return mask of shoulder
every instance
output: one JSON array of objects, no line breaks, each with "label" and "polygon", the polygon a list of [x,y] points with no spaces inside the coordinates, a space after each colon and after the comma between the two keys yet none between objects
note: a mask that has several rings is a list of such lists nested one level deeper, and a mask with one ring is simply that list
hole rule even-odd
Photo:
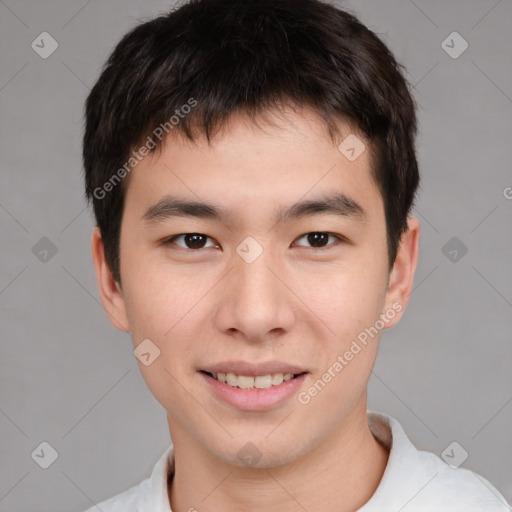
[{"label": "shoulder", "polygon": [[425,480],[424,487],[421,491],[424,501],[428,504],[435,504],[442,505],[444,510],[466,512],[477,512],[481,511],[496,512],[510,512],[511,509],[502,495],[486,478],[468,469],[451,466],[435,454],[419,450],[416,462],[418,475]]},{"label": "shoulder", "polygon": [[97,512],[100,510],[103,512],[137,512],[141,509],[138,506],[144,498],[148,491],[149,479],[146,479],[138,484],[87,509],[85,512]]},{"label": "shoulder", "polygon": [[167,487],[168,478],[174,474],[174,453],[172,443],[160,457],[153,469],[151,476],[138,484],[99,503],[89,508],[84,512],[140,512],[144,511],[159,512],[171,512],[169,504]]},{"label": "shoulder", "polygon": [[508,512],[512,510],[498,490],[485,478],[470,470],[452,466],[437,455],[428,451],[418,450],[409,439],[399,422],[386,414],[369,411],[369,426],[375,438],[389,449],[389,459],[380,483],[376,491],[368,503],[359,510],[363,512],[402,510],[409,512],[430,512],[434,510],[442,510],[448,512]]}]

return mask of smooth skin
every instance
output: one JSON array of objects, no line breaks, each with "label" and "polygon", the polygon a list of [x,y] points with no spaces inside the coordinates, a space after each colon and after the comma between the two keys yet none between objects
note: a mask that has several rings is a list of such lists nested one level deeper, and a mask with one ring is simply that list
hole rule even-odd
[{"label": "smooth skin", "polygon": [[[354,162],[348,160],[329,139],[324,125],[313,111],[290,108],[272,112],[257,126],[241,114],[233,116],[208,146],[205,138],[193,143],[171,133],[160,153],[149,155],[130,172],[121,227],[120,258],[121,286],[114,281],[105,259],[101,235],[97,227],[92,234],[92,252],[102,303],[114,327],[131,333],[135,347],[148,337],[162,352],[150,366],[138,365],[149,388],[167,412],[168,423],[175,450],[175,475],[168,494],[173,512],[293,511],[349,512],[366,504],[377,488],[387,464],[388,453],[371,434],[367,421],[367,386],[377,353],[379,336],[375,336],[306,406],[295,396],[266,411],[243,411],[214,396],[200,371],[211,364],[227,361],[266,362],[276,360],[296,365],[308,372],[299,391],[307,391],[348,348],[357,336],[398,303],[403,307],[384,327],[389,328],[400,320],[410,297],[417,260],[420,228],[418,220],[410,216],[391,273],[388,264],[383,200],[370,171],[369,150],[364,151]],[[274,209],[339,191],[361,205],[366,216],[315,214],[274,224]],[[179,216],[147,224],[143,213],[169,193],[187,200],[212,202],[233,213],[230,221]],[[235,250],[248,235],[262,246],[264,252],[251,264],[242,259]],[[236,454],[250,441],[262,455],[254,466],[245,467]],[[203,246],[191,245],[184,236],[169,242],[174,235],[204,233]],[[304,234],[331,233],[318,248]],[[340,119],[343,138],[352,132],[365,139]]]}]

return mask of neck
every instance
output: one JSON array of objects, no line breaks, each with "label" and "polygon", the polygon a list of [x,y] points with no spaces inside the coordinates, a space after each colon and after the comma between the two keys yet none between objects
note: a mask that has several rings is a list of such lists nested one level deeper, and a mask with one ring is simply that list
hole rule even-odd
[{"label": "neck", "polygon": [[256,512],[273,512],[315,510],[326,512],[347,512],[359,509],[371,498],[378,486],[384,472],[388,458],[388,451],[375,440],[368,426],[365,401],[364,408],[360,407],[352,412],[345,425],[307,454],[287,464],[271,468],[242,468],[228,464],[213,457],[184,431],[170,421],[171,433],[175,448],[175,475],[168,491],[173,512],[197,511],[202,512],[250,510]]}]

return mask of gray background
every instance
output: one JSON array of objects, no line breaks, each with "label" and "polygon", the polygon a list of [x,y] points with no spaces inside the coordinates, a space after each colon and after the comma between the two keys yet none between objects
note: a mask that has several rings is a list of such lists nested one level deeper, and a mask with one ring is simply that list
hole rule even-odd
[{"label": "gray background", "polygon": [[[0,273],[1,340],[0,423],[0,511],[80,511],[145,479],[170,440],[164,411],[148,391],[140,375],[129,336],[116,331],[108,321],[99,302],[89,245],[93,224],[91,212],[85,208],[81,170],[82,107],[84,101],[113,45],[133,25],[167,9],[172,1],[3,0],[0,4],[1,75],[0,190],[1,266]],[[512,134],[511,1],[357,0],[344,3],[387,42],[408,71],[420,109],[421,132],[417,148],[423,179],[415,213],[422,222],[421,252],[411,304],[400,325],[384,333],[369,391],[369,407],[396,416],[416,446],[439,454],[454,440],[470,454],[463,466],[487,477],[510,501],[512,497],[512,379],[510,369],[512,349],[512,188]],[[45,30],[60,44],[52,55],[44,60],[31,47],[31,42]],[[43,440],[59,452],[56,462],[43,470],[30,456]],[[469,48],[455,60],[440,45],[455,30],[469,43]],[[36,243],[43,237],[50,238],[58,252],[44,254]],[[454,236],[456,245],[441,249]]]}]

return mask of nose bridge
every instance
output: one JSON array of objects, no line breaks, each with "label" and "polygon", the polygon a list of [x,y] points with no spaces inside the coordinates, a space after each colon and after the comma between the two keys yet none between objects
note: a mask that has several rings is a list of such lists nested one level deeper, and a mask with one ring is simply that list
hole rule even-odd
[{"label": "nose bridge", "polygon": [[[249,250],[240,254],[234,254],[233,261],[234,268],[227,276],[228,283],[225,294],[217,312],[218,328],[226,332],[233,329],[242,332],[246,338],[262,341],[272,331],[277,329],[286,330],[290,329],[294,316],[290,295],[284,285],[275,274],[279,274],[278,265],[274,260],[271,251],[262,251],[255,259],[244,257],[255,249],[249,246]],[[240,248],[244,249],[243,243]]]},{"label": "nose bridge", "polygon": [[277,280],[275,275],[276,271],[272,272],[268,269],[273,267],[272,263],[268,257],[262,255],[257,259],[250,263],[243,261],[237,262],[235,270],[235,276],[233,276],[237,281],[236,285],[239,302],[245,302],[252,307],[257,306],[262,301],[269,306],[276,300],[279,293]]}]

